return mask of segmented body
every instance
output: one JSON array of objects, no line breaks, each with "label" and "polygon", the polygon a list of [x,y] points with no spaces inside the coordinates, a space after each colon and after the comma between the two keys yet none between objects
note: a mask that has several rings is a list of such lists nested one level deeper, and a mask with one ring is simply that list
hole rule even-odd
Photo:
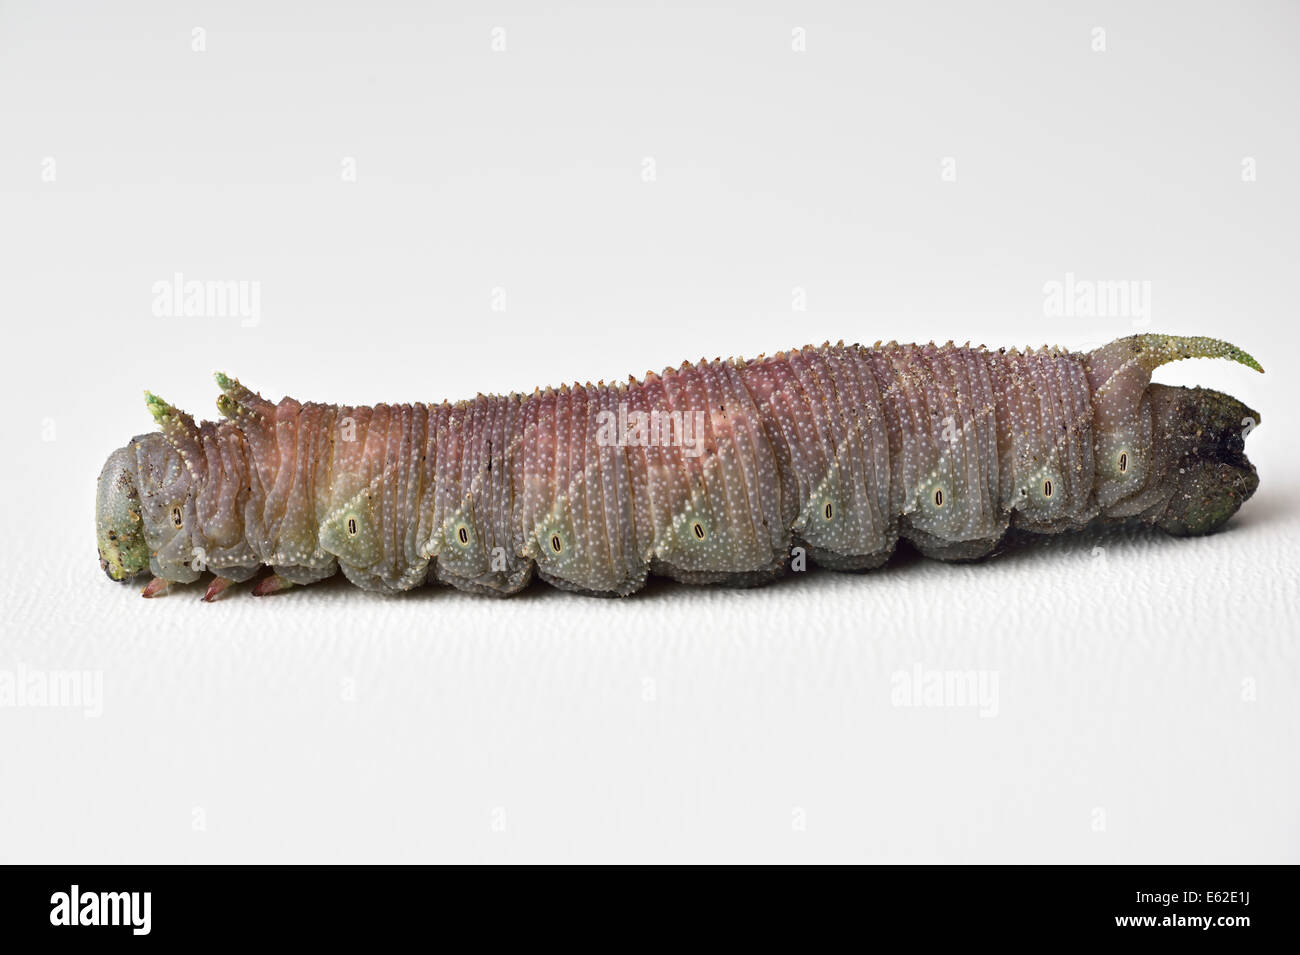
[{"label": "segmented body", "polygon": [[159,420],[176,453],[167,473],[142,482],[144,509],[171,510],[173,535],[153,543],[153,573],[171,580],[193,579],[202,568],[236,581],[269,564],[285,580],[306,584],[342,570],[359,587],[398,592],[435,579],[471,591],[506,595],[524,587],[534,572],[556,586],[594,593],[631,594],[654,572],[694,583],[755,582],[784,572],[799,547],[816,563],[840,569],[870,568],[886,561],[901,535],[935,558],[972,558],[989,552],[1012,523],[1046,531],[1083,525],[1095,516],[1093,414],[1085,356],[1056,350],[1022,352],[953,346],[827,345],[746,361],[700,362],[622,385],[578,386],[450,404],[344,407],[284,400],[275,405],[225,378],[220,406],[227,420],[199,425],[166,404]]}]

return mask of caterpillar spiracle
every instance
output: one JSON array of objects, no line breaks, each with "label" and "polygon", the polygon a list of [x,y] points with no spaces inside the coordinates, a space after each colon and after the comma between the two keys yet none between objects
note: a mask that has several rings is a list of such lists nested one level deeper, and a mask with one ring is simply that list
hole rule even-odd
[{"label": "caterpillar spiracle", "polygon": [[787,572],[796,557],[838,570],[872,569],[886,562],[902,537],[931,559],[970,560],[990,554],[1010,528],[1048,534],[1101,522],[1143,522],[1178,535],[1204,534],[1221,526],[1258,487],[1258,475],[1243,453],[1245,437],[1260,415],[1216,390],[1151,384],[1156,366],[1191,357],[1223,357],[1263,371],[1246,352],[1216,339],[1143,333],[1086,352],[922,345],[822,345],[749,360],[702,361],[619,384],[578,385],[452,403],[349,406],[269,400],[218,373],[220,422],[201,422],[146,392],[158,429],[111,453],[98,479],[96,524],[100,565],[113,581],[151,572],[145,597],[212,572],[205,601],[271,567],[252,592],[257,596],[343,574],[363,589],[399,593],[435,580],[474,593],[509,596],[536,576],[557,587],[590,594],[631,595],[655,573],[693,584],[757,584]]}]

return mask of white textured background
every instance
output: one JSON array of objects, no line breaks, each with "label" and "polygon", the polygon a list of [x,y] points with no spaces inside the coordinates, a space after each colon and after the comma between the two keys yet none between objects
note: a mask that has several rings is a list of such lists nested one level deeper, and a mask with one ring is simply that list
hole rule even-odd
[{"label": "white textured background", "polygon": [[[962,5],[755,4],[616,11],[588,4],[532,6],[298,5],[151,3],[122,8],[0,3],[0,313],[4,334],[0,680],[81,670],[103,691],[94,708],[0,705],[0,861],[472,860],[1300,861],[1300,691],[1296,405],[1300,20],[1294,4],[1097,3],[1065,13],[1026,1],[976,13]],[[1225,336],[1256,354],[1269,374],[1200,361],[1160,370],[1157,380],[1225,389],[1263,413],[1247,445],[1262,487],[1223,534],[1184,542],[1156,534],[1049,541],[973,567],[906,559],[867,577],[814,572],[759,591],[695,590],[663,582],[627,601],[585,599],[540,588],[503,603],[436,588],[385,599],[336,583],[256,601],[242,589],[206,606],[196,585],[151,602],[104,580],[93,555],[93,482],[107,453],[150,427],[141,388],[210,417],[219,367],[269,395],[338,401],[427,400],[622,375],[705,355],[759,353],[830,337],[1090,346],[1139,329]],[[155,315],[153,285],[174,276],[260,283],[258,319]],[[1150,309],[1099,317],[1046,315],[1044,283],[1079,280],[1150,282]],[[994,707],[899,707],[894,678],[914,669],[996,678]]]}]

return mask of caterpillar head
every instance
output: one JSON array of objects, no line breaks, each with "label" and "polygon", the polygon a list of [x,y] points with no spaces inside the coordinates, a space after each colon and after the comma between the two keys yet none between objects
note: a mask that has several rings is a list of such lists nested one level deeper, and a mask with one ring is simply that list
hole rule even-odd
[{"label": "caterpillar head", "polygon": [[113,451],[99,474],[96,501],[96,527],[100,566],[111,579],[124,582],[148,569],[149,549],[145,540],[140,499],[136,481],[136,456],[132,446]]},{"label": "caterpillar head", "polygon": [[192,419],[149,394],[149,405],[164,431],[139,436],[110,455],[99,476],[96,500],[96,529],[100,566],[111,579],[122,582],[146,571],[173,581],[194,581],[200,574],[193,569],[194,484],[185,460],[187,451],[184,438],[191,433]]},{"label": "caterpillar head", "polygon": [[1224,357],[1263,372],[1256,360],[1236,347],[1214,339],[1148,334],[1119,339],[1085,356],[1094,410],[1095,490],[1104,517],[1142,519],[1179,535],[1202,534],[1218,529],[1258,487],[1258,475],[1244,454],[1244,438],[1260,421],[1258,414],[1230,395],[1208,389],[1173,387],[1151,383],[1151,374],[1160,364],[1191,357]]}]

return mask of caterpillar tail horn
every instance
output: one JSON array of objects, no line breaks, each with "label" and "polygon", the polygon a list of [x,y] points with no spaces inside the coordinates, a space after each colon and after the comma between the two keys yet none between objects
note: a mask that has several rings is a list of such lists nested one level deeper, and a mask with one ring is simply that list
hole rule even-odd
[{"label": "caterpillar tail horn", "polygon": [[1105,516],[1113,518],[1142,517],[1177,535],[1205,534],[1222,526],[1258,486],[1258,474],[1244,454],[1244,439],[1260,421],[1259,414],[1232,396],[1211,389],[1175,387],[1152,383],[1152,372],[1163,364],[1190,358],[1225,358],[1262,373],[1263,369],[1253,357],[1232,343],[1207,337],[1142,334],[1122,338],[1093,350],[1084,359],[1092,394],[1093,431],[1096,460],[1095,496]]}]

